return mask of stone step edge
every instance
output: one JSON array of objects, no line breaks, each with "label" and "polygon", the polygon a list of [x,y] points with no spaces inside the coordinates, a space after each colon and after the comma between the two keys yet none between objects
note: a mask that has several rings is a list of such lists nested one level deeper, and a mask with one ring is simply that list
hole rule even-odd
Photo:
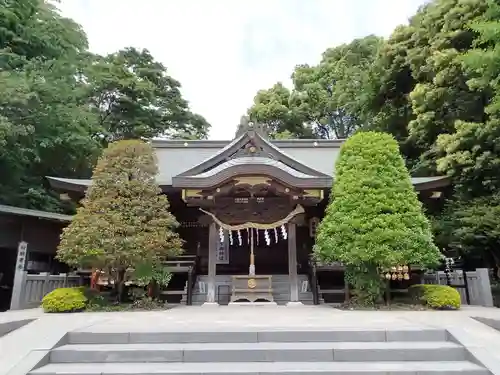
[{"label": "stone step edge", "polygon": [[223,350],[227,351],[244,350],[311,350],[322,349],[365,350],[383,350],[404,349],[408,350],[431,349],[438,350],[444,348],[464,348],[461,345],[450,341],[390,341],[382,342],[378,341],[368,342],[318,342],[265,342],[243,343],[207,343],[162,343],[110,344],[68,344],[51,349],[54,351],[122,351],[141,350],[145,351],[176,350]]},{"label": "stone step edge", "polygon": [[123,374],[146,375],[153,374],[157,375],[168,374],[247,374],[312,373],[343,374],[353,372],[380,375],[385,375],[389,372],[415,374],[437,374],[442,373],[448,375],[452,374],[475,375],[489,375],[489,370],[467,361],[444,362],[413,362],[405,361],[403,362],[269,362],[209,363],[102,363],[94,364],[84,363],[50,364],[44,366],[30,372],[31,375],[92,375]]},{"label": "stone step edge", "polygon": [[395,328],[390,330],[380,329],[361,329],[353,328],[349,329],[325,330],[318,329],[292,330],[250,330],[243,331],[230,329],[217,331],[163,331],[159,328],[155,331],[103,331],[94,331],[90,330],[85,330],[69,332],[65,343],[72,344],[121,344],[144,343],[245,343],[272,342],[375,342],[398,341],[450,341],[448,332],[443,329],[401,329]]}]

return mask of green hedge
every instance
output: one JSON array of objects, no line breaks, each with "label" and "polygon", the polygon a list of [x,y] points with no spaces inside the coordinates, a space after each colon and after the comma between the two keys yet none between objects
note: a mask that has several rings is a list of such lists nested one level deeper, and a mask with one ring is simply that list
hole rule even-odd
[{"label": "green hedge", "polygon": [[461,298],[459,292],[455,289],[447,285],[425,284],[420,284],[410,287],[410,292],[413,300],[434,309],[443,310],[455,310],[460,309],[461,303]]},{"label": "green hedge", "polygon": [[52,313],[75,312],[83,310],[86,306],[88,300],[85,294],[85,288],[81,287],[75,288],[58,288],[47,294],[42,300],[42,307],[46,313]]}]

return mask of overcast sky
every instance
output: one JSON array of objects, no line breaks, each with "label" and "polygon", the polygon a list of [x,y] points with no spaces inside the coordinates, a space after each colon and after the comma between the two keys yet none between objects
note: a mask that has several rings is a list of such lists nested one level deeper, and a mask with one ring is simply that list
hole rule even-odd
[{"label": "overcast sky", "polygon": [[149,49],[155,57],[167,67],[171,75],[181,82],[183,95],[190,103],[192,110],[204,116],[212,125],[210,139],[228,139],[232,137],[240,118],[251,104],[257,90],[267,88],[279,80],[289,85],[289,78],[296,64],[305,63],[316,64],[325,49],[370,34],[388,36],[397,25],[405,23],[425,0],[62,0],[59,6],[65,16],[72,18],[82,25],[88,36],[90,48],[93,52],[104,54],[113,52],[127,46]]}]

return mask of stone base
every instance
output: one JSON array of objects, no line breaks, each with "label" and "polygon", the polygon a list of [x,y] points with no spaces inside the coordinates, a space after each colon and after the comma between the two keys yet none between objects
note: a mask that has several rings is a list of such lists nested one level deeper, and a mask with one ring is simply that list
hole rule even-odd
[{"label": "stone base", "polygon": [[286,304],[287,307],[302,307],[306,306],[301,302],[299,301],[293,302],[291,301]]},{"label": "stone base", "polygon": [[277,306],[277,303],[275,302],[230,302],[228,306],[262,306],[267,307],[265,306],[272,307],[270,306],[274,307]]},{"label": "stone base", "polygon": [[207,308],[213,307],[211,308],[215,307],[219,307],[219,304],[215,302],[206,302],[202,304],[201,307],[209,307]]}]

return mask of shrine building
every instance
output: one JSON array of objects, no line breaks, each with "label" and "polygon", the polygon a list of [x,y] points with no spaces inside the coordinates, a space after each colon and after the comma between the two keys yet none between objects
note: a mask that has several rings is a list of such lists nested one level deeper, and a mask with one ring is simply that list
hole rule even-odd
[{"label": "shrine building", "polygon": [[[167,262],[175,276],[164,294],[178,302],[193,304],[222,304],[242,302],[299,303],[317,304],[326,299],[345,298],[341,265],[313,265],[310,257],[314,243],[316,226],[323,216],[335,177],[334,168],[343,140],[312,140],[306,139],[270,140],[259,126],[246,122],[241,125],[233,141],[197,140],[152,140],[158,161],[159,172],[157,180],[163,192],[169,197],[171,211],[180,223],[179,233],[185,241],[185,255]],[[412,183],[424,204],[440,197],[442,191],[450,184],[447,177],[414,177]],[[82,198],[92,180],[47,177],[52,188],[76,201]]]}]

